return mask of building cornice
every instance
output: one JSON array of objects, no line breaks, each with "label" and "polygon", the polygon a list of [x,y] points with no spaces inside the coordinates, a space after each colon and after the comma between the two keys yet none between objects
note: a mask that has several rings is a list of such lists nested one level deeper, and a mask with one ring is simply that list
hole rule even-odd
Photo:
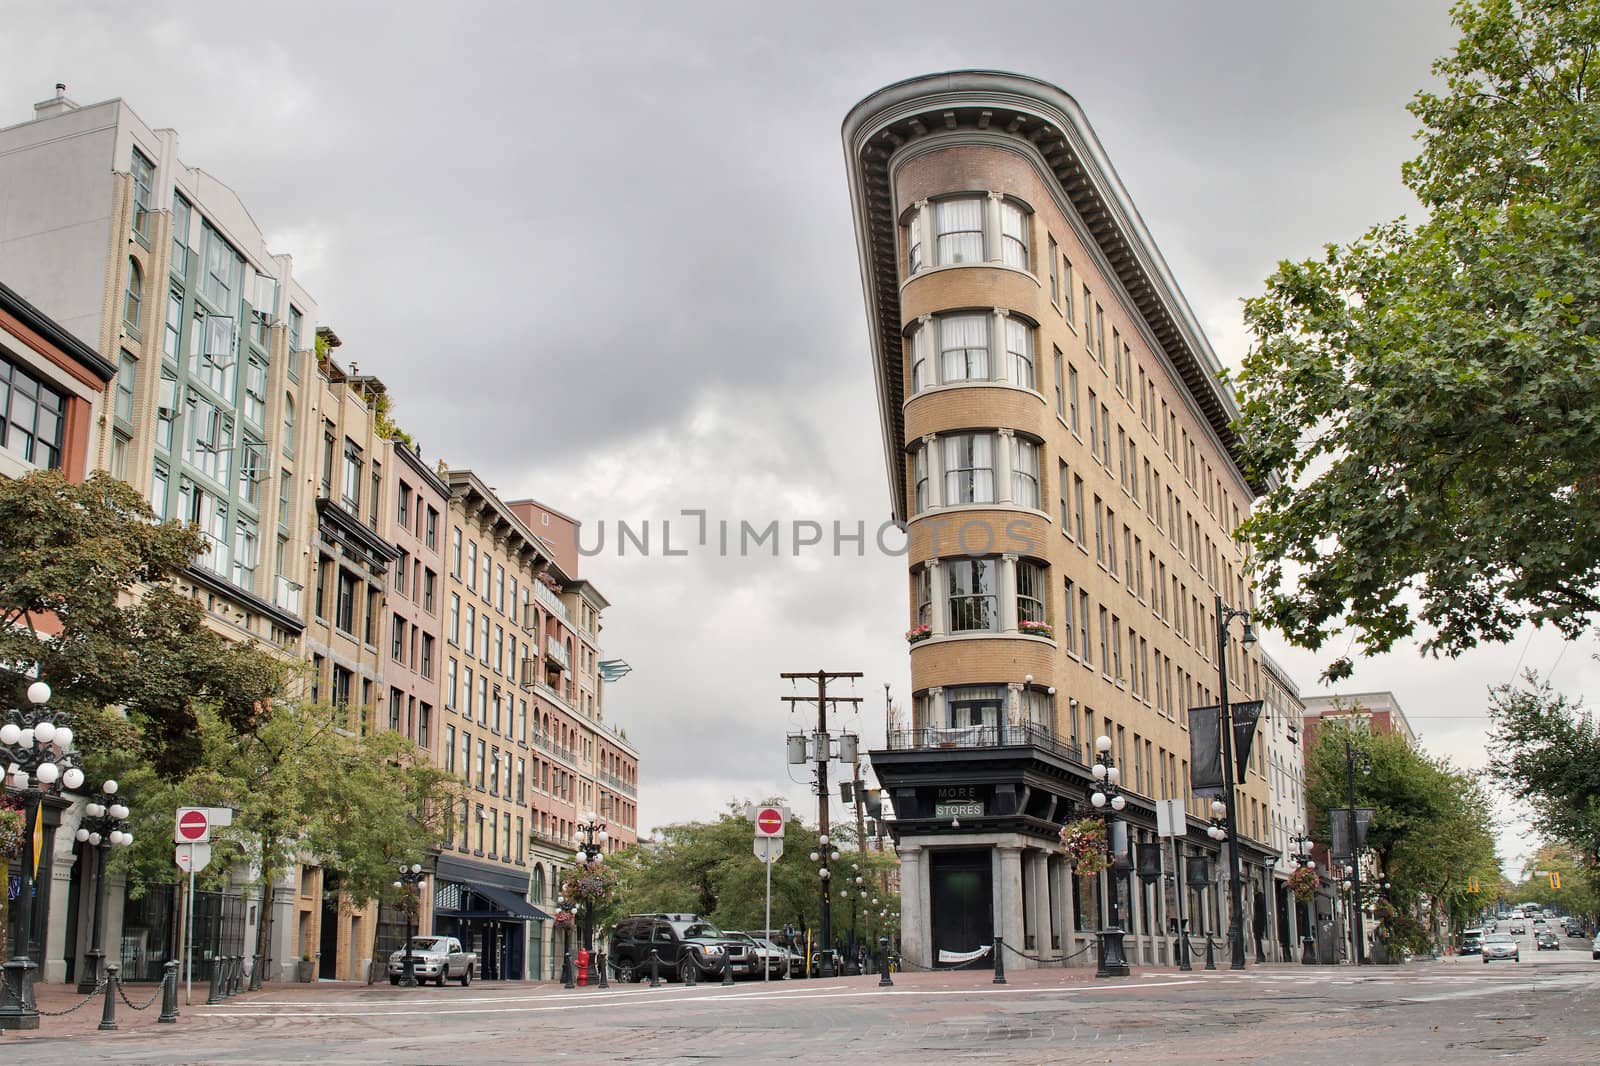
[{"label": "building cornice", "polygon": [[847,116],[842,129],[863,284],[874,347],[875,376],[894,514],[899,519],[907,514],[906,490],[897,458],[903,436],[900,299],[893,167],[916,142],[962,132],[1009,139],[1045,165],[1098,251],[1107,274],[1119,282],[1157,350],[1167,358],[1223,452],[1232,460],[1240,483],[1259,493],[1267,486],[1247,479],[1241,465],[1241,443],[1231,427],[1239,408],[1220,376],[1222,366],[1080,106],[1067,93],[1041,80],[1004,72],[971,70],[923,76],[889,85],[864,99]]},{"label": "building cornice", "polygon": [[[482,511],[490,515],[497,534],[505,538],[509,550],[527,562],[532,557],[531,567],[538,572],[553,568],[553,560],[549,551],[538,536],[471,470],[449,470],[443,475],[449,490],[449,500],[471,511]],[[511,547],[513,541],[519,542],[517,547]]]},{"label": "building cornice", "polygon": [[116,376],[116,366],[4,283],[0,283],[0,308],[15,318],[63,355],[74,361],[104,384]]}]

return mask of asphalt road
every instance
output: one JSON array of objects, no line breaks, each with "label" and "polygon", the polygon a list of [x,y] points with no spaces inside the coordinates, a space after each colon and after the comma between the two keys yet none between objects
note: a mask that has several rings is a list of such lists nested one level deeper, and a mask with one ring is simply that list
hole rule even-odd
[{"label": "asphalt road", "polygon": [[1524,952],[1522,962],[1484,965],[1472,955],[1391,967],[1251,966],[1243,972],[1144,970],[1127,979],[1097,981],[1084,969],[1012,971],[1006,985],[995,985],[988,970],[897,975],[894,988],[879,988],[874,978],[710,985],[564,990],[547,984],[406,990],[338,984],[280,986],[214,1007],[189,1007],[177,1025],[156,1026],[149,1016],[120,1011],[121,1031],[97,1033],[98,1011],[49,1020],[37,1034],[0,1036],[0,1063],[71,1066],[93,1063],[471,1063],[622,1062],[647,1066],[696,1062],[787,1063],[1142,1063],[1295,1063],[1309,1066],[1502,1061],[1584,1064],[1600,1063],[1600,962],[1591,961],[1587,941],[1564,940],[1562,951]]}]

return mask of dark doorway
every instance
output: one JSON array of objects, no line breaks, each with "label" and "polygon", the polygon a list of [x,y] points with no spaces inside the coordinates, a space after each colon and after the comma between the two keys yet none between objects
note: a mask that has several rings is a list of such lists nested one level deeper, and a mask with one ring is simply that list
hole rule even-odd
[{"label": "dark doorway", "polygon": [[318,972],[319,979],[332,980],[338,979],[337,966],[337,946],[339,930],[339,878],[331,872],[325,872],[323,886],[319,948],[320,952]]},{"label": "dark doorway", "polygon": [[[941,952],[968,953],[992,943],[994,923],[991,853],[988,849],[936,851],[930,853],[930,900],[933,959],[935,967],[957,965],[957,962],[940,962]],[[991,956],[974,965],[992,969]]]}]

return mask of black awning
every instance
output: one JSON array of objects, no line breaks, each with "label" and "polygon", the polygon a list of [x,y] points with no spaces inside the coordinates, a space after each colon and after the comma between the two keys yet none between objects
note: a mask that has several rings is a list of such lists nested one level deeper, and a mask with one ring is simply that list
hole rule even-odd
[{"label": "black awning", "polygon": [[508,917],[522,919],[551,920],[551,916],[510,891],[482,884],[468,885],[471,892],[480,896],[501,910]]}]

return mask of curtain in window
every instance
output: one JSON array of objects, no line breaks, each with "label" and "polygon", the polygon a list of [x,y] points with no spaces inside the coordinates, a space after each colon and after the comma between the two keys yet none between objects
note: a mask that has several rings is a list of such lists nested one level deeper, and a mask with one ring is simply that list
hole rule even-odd
[{"label": "curtain in window", "polygon": [[1029,324],[1014,317],[1006,317],[1005,329],[1009,376],[1012,383],[1030,389],[1036,388],[1033,330]]},{"label": "curtain in window", "polygon": [[989,315],[952,315],[939,319],[942,378],[945,383],[964,380],[987,380],[989,376]]},{"label": "curtain in window", "polygon": [[1044,599],[1044,569],[1037,564],[1020,560],[1016,565],[1017,583],[1017,605],[1019,622],[1046,622]]},{"label": "curtain in window", "polygon": [[992,438],[985,434],[962,434],[945,438],[945,505],[968,503],[995,503]]},{"label": "curtain in window", "polygon": [[984,258],[983,239],[984,200],[976,198],[941,201],[935,205],[936,246],[939,265],[982,262]]},{"label": "curtain in window", "polygon": [[1007,265],[1026,270],[1030,268],[1028,249],[1028,233],[1027,216],[1021,208],[1009,202],[1002,202],[1000,211],[1001,217],[1002,259]]},{"label": "curtain in window", "polygon": [[995,562],[988,559],[961,559],[949,564],[949,585],[948,596],[950,632],[984,630],[993,631],[999,628],[999,614],[995,584]]},{"label": "curtain in window", "polygon": [[920,447],[913,453],[914,513],[920,513],[926,510],[928,506],[927,498],[929,473],[928,468],[928,453],[926,447]]},{"label": "curtain in window", "polygon": [[913,210],[909,216],[905,233],[907,252],[908,273],[915,273],[923,268],[923,251],[921,243],[920,210]]},{"label": "curtain in window", "polygon": [[1039,446],[1032,442],[1012,437],[1012,487],[1013,501],[1017,506],[1040,509],[1039,469]]},{"label": "curtain in window", "polygon": [[918,326],[909,336],[911,375],[911,393],[919,392],[933,383],[929,377],[928,356],[929,339],[926,330]]}]

